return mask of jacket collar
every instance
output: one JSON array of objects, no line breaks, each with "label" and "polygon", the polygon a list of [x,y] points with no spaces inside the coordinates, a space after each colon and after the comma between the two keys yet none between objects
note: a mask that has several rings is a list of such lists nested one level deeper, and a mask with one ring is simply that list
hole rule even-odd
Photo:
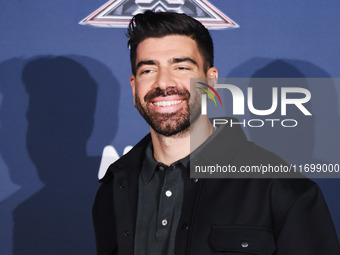
[{"label": "jacket collar", "polygon": [[102,183],[107,181],[112,178],[113,173],[117,171],[121,171],[125,169],[127,169],[139,175],[139,172],[141,168],[144,159],[145,151],[146,148],[148,143],[151,142],[151,136],[149,133],[126,154],[110,165],[105,175],[100,181]]},{"label": "jacket collar", "polygon": [[[232,127],[229,125],[221,125],[205,142],[190,155],[190,160],[199,159],[210,162],[218,162],[222,159],[225,161],[229,161],[243,146],[248,141],[240,125],[235,125]],[[148,134],[137,144],[132,148],[130,152],[123,156],[110,166],[105,177],[100,181],[103,181],[116,170],[127,169],[136,173],[139,175],[140,170],[144,161],[146,148],[151,141],[151,135]],[[238,121],[237,119],[224,117],[218,119],[225,119],[230,123],[232,119],[234,123]]]},{"label": "jacket collar", "polygon": [[[214,162],[216,163],[221,161],[226,162],[230,161],[241,149],[247,141],[247,139],[240,125],[236,125],[232,126],[226,124],[224,125],[220,125],[214,133],[200,146],[193,152],[191,154],[190,159],[208,162]],[[235,124],[238,120],[233,118],[229,118],[223,117],[225,118],[217,118],[227,120],[227,123],[231,123],[232,120]]]}]

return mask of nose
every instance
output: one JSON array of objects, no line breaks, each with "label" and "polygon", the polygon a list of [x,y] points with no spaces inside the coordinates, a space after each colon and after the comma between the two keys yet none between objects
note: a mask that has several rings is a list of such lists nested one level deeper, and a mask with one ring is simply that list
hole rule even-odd
[{"label": "nose", "polygon": [[175,82],[172,75],[171,74],[170,70],[164,68],[159,70],[157,75],[156,86],[162,89],[166,89],[166,88],[175,86]]}]

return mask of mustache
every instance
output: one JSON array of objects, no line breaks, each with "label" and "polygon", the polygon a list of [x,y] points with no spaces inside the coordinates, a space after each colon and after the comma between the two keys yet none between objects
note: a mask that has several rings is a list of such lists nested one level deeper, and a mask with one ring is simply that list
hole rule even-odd
[{"label": "mustache", "polygon": [[189,100],[190,96],[190,94],[188,90],[184,88],[181,89],[176,87],[167,87],[166,89],[162,89],[158,87],[151,90],[145,95],[144,100],[146,102],[151,102],[151,100],[157,97],[164,97],[174,95],[178,95],[182,97],[184,101],[185,100]]}]

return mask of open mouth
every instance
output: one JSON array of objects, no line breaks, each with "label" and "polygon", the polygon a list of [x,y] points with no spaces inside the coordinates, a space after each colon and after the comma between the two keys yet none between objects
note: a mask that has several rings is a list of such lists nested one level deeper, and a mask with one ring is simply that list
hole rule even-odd
[{"label": "open mouth", "polygon": [[153,107],[154,111],[161,113],[172,113],[176,112],[182,108],[186,100],[183,98],[177,95],[172,95],[170,96],[153,98],[153,100],[151,100],[151,104]]},{"label": "open mouth", "polygon": [[182,102],[182,100],[173,100],[171,101],[163,101],[153,102],[154,105],[161,107],[166,107],[176,105]]}]

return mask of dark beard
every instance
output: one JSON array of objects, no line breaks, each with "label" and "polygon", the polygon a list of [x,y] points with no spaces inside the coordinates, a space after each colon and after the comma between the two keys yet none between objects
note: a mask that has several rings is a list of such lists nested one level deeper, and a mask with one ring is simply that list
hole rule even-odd
[{"label": "dark beard", "polygon": [[[190,92],[186,89],[180,89],[173,87],[169,87],[164,90],[159,88],[155,88],[147,93],[144,98],[145,106],[143,106],[137,94],[135,97],[135,105],[138,110],[142,116],[151,127],[155,131],[160,134],[169,137],[178,134],[186,130],[190,127],[190,123],[195,121],[199,117],[200,113],[200,101],[196,99],[194,103],[191,107],[193,108],[193,112],[190,116]],[[172,95],[179,95],[182,99],[185,106],[176,112],[170,113],[164,113],[154,112],[152,109],[152,99],[156,97],[163,96],[163,97]]]}]

